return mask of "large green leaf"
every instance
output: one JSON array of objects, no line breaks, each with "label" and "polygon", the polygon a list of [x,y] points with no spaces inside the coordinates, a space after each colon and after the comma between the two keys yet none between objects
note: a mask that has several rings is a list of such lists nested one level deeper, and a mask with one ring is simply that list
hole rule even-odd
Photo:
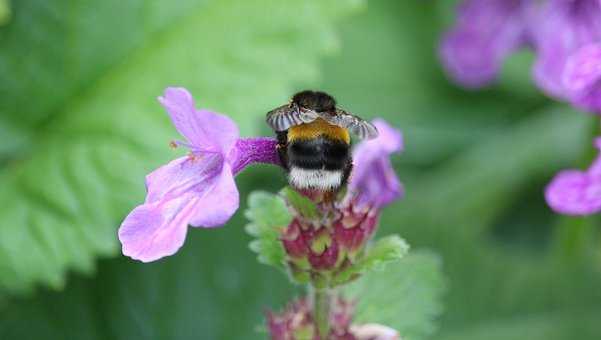
[{"label": "large green leaf", "polygon": [[422,251],[409,254],[400,261],[391,263],[385,266],[385,270],[372,272],[344,289],[347,295],[357,300],[355,322],[359,324],[366,323],[378,323],[396,329],[403,338],[414,340],[425,339],[437,329],[435,319],[442,313],[442,296],[445,286],[440,259],[431,253]]},{"label": "large green leaf", "polygon": [[[18,339],[22,340],[51,339],[105,340],[158,339],[186,340],[191,339],[265,339],[265,334],[255,331],[256,327],[263,324],[263,312],[268,308],[279,310],[295,292],[284,274],[256,261],[256,257],[247,247],[250,237],[242,230],[246,220],[243,214],[237,214],[226,227],[215,229],[191,230],[185,245],[176,255],[157,262],[145,264],[123,257],[99,261],[96,277],[70,274],[66,290],[59,291],[42,288],[34,298],[17,297],[0,301],[0,339]],[[256,167],[248,169],[238,181],[240,192],[250,192],[256,183],[278,176],[280,170],[275,168],[264,171]],[[276,192],[284,184],[270,180],[260,186],[266,190]],[[246,209],[245,200],[241,200],[241,209]]]},{"label": "large green leaf", "polygon": [[5,24],[9,21],[11,16],[11,12],[10,3],[6,0],[0,0],[0,25],[4,25]]},{"label": "large green leaf", "polygon": [[[57,288],[64,285],[64,271],[69,267],[90,273],[95,256],[117,255],[116,229],[125,213],[143,198],[143,180],[145,173],[180,154],[169,150],[167,143],[177,136],[156,98],[167,85],[187,86],[198,100],[199,105],[230,114],[240,124],[243,134],[255,134],[267,109],[284,102],[295,84],[317,80],[317,58],[336,49],[337,41],[334,32],[334,20],[361,3],[356,1],[311,1],[305,2],[265,0],[254,2],[228,0],[173,3],[104,1],[98,8],[85,3],[37,6],[26,1],[14,9],[15,19],[1,32],[2,54],[0,64],[15,75],[6,74],[12,82],[5,82],[1,110],[9,121],[22,120],[21,129],[36,123],[29,147],[9,156],[7,164],[0,173],[0,288],[10,291],[26,291],[39,280]],[[24,50],[33,40],[49,44],[48,51],[30,55],[34,60],[20,60]],[[119,41],[112,50],[109,36]],[[65,34],[73,34],[73,40],[64,39]],[[26,79],[38,79],[38,83],[27,83]],[[38,52],[44,50],[44,46],[35,45]],[[57,98],[50,98],[58,87]],[[107,51],[108,57],[98,57]]]}]

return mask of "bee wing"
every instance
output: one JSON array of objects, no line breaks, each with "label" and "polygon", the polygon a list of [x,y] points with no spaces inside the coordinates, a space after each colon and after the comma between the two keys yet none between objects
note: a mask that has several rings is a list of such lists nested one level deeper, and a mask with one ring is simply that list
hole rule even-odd
[{"label": "bee wing", "polygon": [[314,121],[315,119],[319,117],[317,113],[313,111],[300,111],[297,107],[286,104],[275,109],[267,113],[266,120],[272,129],[276,131],[284,131],[289,129],[290,127]]},{"label": "bee wing", "polygon": [[372,139],[378,137],[378,132],[375,126],[359,117],[345,111],[341,109],[336,109],[336,114],[332,115],[328,113],[324,113],[320,115],[320,116],[331,124],[339,126],[347,129],[347,130],[361,139]]}]

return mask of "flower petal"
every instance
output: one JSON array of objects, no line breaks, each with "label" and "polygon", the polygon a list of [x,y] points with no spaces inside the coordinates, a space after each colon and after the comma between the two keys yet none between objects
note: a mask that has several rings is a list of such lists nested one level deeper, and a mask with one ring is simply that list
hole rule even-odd
[{"label": "flower petal", "polygon": [[211,179],[221,173],[223,165],[223,158],[217,154],[208,154],[203,156],[187,157],[189,156],[179,158],[155,170],[146,177],[146,184],[147,192],[146,203],[156,202],[160,200],[168,200],[180,196],[185,193],[191,191],[204,191],[203,186]]},{"label": "flower petal", "polygon": [[597,137],[594,142],[595,147],[600,153],[590,166],[587,172],[589,174],[593,176],[596,176],[601,177],[601,137]]},{"label": "flower petal", "polygon": [[188,224],[201,227],[215,227],[225,224],[238,208],[239,198],[231,167],[219,154],[210,154],[203,157],[181,157],[147,175],[147,185],[148,193],[145,204],[138,206],[126,217],[119,230],[119,238],[122,244],[124,254],[138,260],[149,262],[174,253],[183,245]]},{"label": "flower petal", "polygon": [[601,114],[601,44],[596,43],[583,46],[568,58],[563,76],[563,84],[569,97],[575,106]]},{"label": "flower petal", "polygon": [[214,227],[223,225],[229,220],[239,207],[239,194],[234,179],[230,165],[225,163],[220,174],[215,179],[207,190],[199,198],[198,202],[199,208],[190,220],[191,226],[204,227]]},{"label": "flower petal", "polygon": [[388,125],[385,121],[378,119],[373,122],[377,128],[380,135],[376,138],[371,140],[362,141],[355,149],[353,153],[353,160],[354,166],[349,185],[352,192],[358,195],[358,203],[372,205],[378,207],[388,204],[402,196],[404,190],[393,169],[389,158],[392,153],[399,152],[403,149],[403,142],[401,132]]},{"label": "flower petal", "polygon": [[569,99],[564,86],[564,73],[568,59],[572,53],[584,45],[599,40],[601,36],[601,2],[597,0],[575,0],[571,1],[561,0],[549,0],[537,13],[530,25],[532,38],[538,56],[534,66],[534,78],[537,83],[548,95],[562,99]]},{"label": "flower petal", "polygon": [[[545,197],[548,204],[553,210],[559,213],[570,215],[589,215],[601,211],[601,153],[600,153],[590,166],[586,171],[572,170],[568,170],[558,173],[547,187],[545,193]],[[595,147],[601,152],[601,141],[601,137],[597,137],[594,142]]]},{"label": "flower petal", "polygon": [[122,244],[122,250],[123,254],[137,260],[145,262],[150,262],[175,253],[183,245],[185,238],[189,221],[197,206],[196,200],[191,194],[169,200],[144,204],[135,208],[126,218],[119,229],[119,239]]},{"label": "flower petal", "polygon": [[233,148],[239,136],[239,131],[237,126],[229,117],[206,110],[196,110],[194,106],[194,101],[190,93],[184,88],[171,87],[166,89],[163,96],[159,97],[159,101],[167,110],[172,121],[176,128],[187,140],[191,144],[193,151],[205,151],[221,153],[225,155]]},{"label": "flower petal", "polygon": [[228,161],[232,166],[232,170],[234,174],[237,174],[247,166],[254,163],[259,163],[281,165],[277,149],[278,142],[275,138],[267,137],[258,137],[254,138],[242,138],[238,140],[234,148],[228,157]]},{"label": "flower petal", "polygon": [[573,170],[567,170],[559,173],[546,188],[545,195],[546,201],[553,210],[559,213],[570,215],[587,215],[599,212],[601,209],[601,177],[591,175],[581,171]]},{"label": "flower petal", "polygon": [[443,63],[450,76],[461,85],[468,87],[480,87],[488,84],[494,80],[505,57],[526,43],[526,21],[523,17],[525,10],[525,0],[467,0],[462,3],[458,10],[458,17],[456,26],[446,34],[441,45],[440,52]]}]

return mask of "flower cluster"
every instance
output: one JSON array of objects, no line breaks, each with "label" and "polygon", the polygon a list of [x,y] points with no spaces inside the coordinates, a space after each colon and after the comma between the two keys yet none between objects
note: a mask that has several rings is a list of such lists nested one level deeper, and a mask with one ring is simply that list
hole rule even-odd
[{"label": "flower cluster", "polygon": [[[403,149],[402,135],[382,120],[375,120],[374,124],[379,132],[378,138],[360,143],[353,152],[354,166],[348,186],[336,195],[315,190],[299,192],[292,188],[285,189],[291,222],[273,231],[277,234],[272,240],[282,251],[281,263],[297,282],[309,283],[315,292],[311,299],[295,301],[283,314],[268,313],[268,325],[273,339],[309,338],[314,339],[371,339],[375,336],[385,339],[397,339],[396,331],[380,325],[351,326],[353,304],[331,294],[330,289],[360,277],[367,265],[361,262],[367,258],[367,245],[377,227],[380,208],[403,196],[403,187],[391,167],[389,156]],[[152,172],[146,178],[147,195],[145,202],[134,209],[124,220],[119,230],[123,253],[131,258],[145,262],[153,261],[174,254],[183,244],[189,226],[210,228],[224,225],[239,207],[239,194],[233,177],[253,162],[280,165],[275,138],[240,138],[236,124],[226,116],[205,110],[196,109],[191,95],[184,88],[168,88],[159,100],[166,109],[174,125],[185,140],[172,143],[189,148],[189,155],[174,160]],[[402,256],[409,248],[401,239],[395,238],[391,248],[395,258]],[[379,257],[370,261],[378,264]]]},{"label": "flower cluster", "polygon": [[505,58],[520,48],[530,48],[537,54],[532,75],[537,85],[547,94],[558,99],[568,101],[577,107],[597,113],[601,113],[601,43],[601,1],[594,0],[465,0],[458,9],[458,18],[456,24],[444,37],[440,49],[441,58],[448,73],[455,81],[467,87],[478,87],[486,85],[494,81]]},{"label": "flower cluster", "polygon": [[[168,88],[159,100],[166,109],[176,128],[186,140],[175,143],[189,148],[189,155],[176,159],[152,172],[146,178],[147,196],[145,202],[134,209],[124,220],[119,230],[119,236],[124,254],[140,261],[149,262],[174,254],[183,244],[188,225],[207,228],[220,226],[229,220],[239,206],[239,196],[233,177],[251,163],[279,164],[275,139],[266,137],[250,138],[240,138],[238,128],[232,120],[225,116],[205,110],[196,109],[191,95],[184,88]],[[402,186],[393,171],[388,158],[389,154],[402,150],[402,139],[400,133],[381,120],[373,122],[380,131],[379,138],[361,143],[355,153],[355,168],[346,198],[334,208],[324,204],[319,221],[325,221],[324,228],[313,220],[298,218],[294,220],[283,235],[284,244],[293,260],[307,255],[309,264],[319,270],[330,269],[343,258],[341,254],[352,254],[357,252],[373,232],[377,221],[378,209],[402,195]]]},{"label": "flower cluster", "polygon": [[238,128],[234,122],[226,116],[204,110],[197,110],[189,92],[182,88],[168,88],[159,100],[166,109],[175,127],[186,140],[175,143],[188,147],[190,151],[189,155],[174,160],[150,173],[146,178],[147,195],[144,204],[138,206],[125,218],[119,230],[119,237],[124,255],[145,262],[153,261],[173,254],[183,245],[187,231],[188,225],[208,228],[221,226],[227,222],[239,207],[239,194],[233,178],[249,164],[257,162],[275,164],[280,164],[275,150],[277,142],[271,138],[240,138]]},{"label": "flower cluster", "polygon": [[[443,63],[449,75],[457,82],[467,87],[481,87],[494,81],[505,58],[518,49],[529,48],[535,52],[536,58],[533,68],[533,77],[537,85],[549,96],[569,102],[575,107],[601,115],[601,1],[597,0],[464,0],[458,9],[458,18],[456,24],[445,36],[441,44],[440,52]],[[557,212],[570,215],[585,215],[598,212],[601,205],[601,192],[598,188],[598,172],[596,162],[587,172],[567,171],[559,173],[546,189],[545,196],[550,207]]]},{"label": "flower cluster", "polygon": [[[341,298],[335,298],[332,304],[332,310],[330,314],[330,320],[331,328],[328,339],[333,340],[401,340],[397,331],[388,327],[377,324],[351,325],[354,309],[354,304]],[[289,304],[282,313],[267,312],[267,324],[269,332],[273,339],[282,340],[309,339],[314,339],[315,328],[310,302],[305,299],[298,299]]]},{"label": "flower cluster", "polygon": [[[285,310],[281,313],[267,312],[266,319],[269,332],[273,339],[283,340],[306,339],[313,339],[315,332],[315,324],[310,302],[305,299],[298,299],[289,304]],[[355,340],[356,338],[352,335],[350,330],[353,308],[352,304],[342,299],[335,299],[332,304],[332,310],[330,314],[330,330],[329,339],[336,340]]]},{"label": "flower cluster", "polygon": [[292,203],[293,220],[283,231],[281,238],[288,257],[288,264],[294,277],[301,282],[311,281],[318,287],[332,287],[355,279],[359,274],[354,267],[363,254],[366,245],[377,228],[380,209],[384,206],[401,197],[403,192],[402,186],[392,168],[389,157],[392,153],[400,152],[403,144],[401,134],[381,120],[375,120],[374,125],[378,128],[379,138],[362,142],[353,152],[355,168],[349,184],[348,191],[332,204],[319,195],[308,195],[314,205],[311,216],[303,216],[303,209],[296,209]]}]

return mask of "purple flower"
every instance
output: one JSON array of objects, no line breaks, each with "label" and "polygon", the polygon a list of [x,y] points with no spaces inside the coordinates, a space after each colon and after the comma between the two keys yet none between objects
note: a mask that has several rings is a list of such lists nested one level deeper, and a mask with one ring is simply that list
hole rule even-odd
[{"label": "purple flower", "polygon": [[[319,339],[312,309],[309,299],[305,297],[295,300],[288,304],[285,310],[279,313],[267,310],[266,317],[267,328],[272,340]],[[327,339],[332,340],[356,340],[379,339],[375,337],[356,337],[351,333],[351,328],[361,330],[363,326],[351,326],[351,322],[354,314],[354,303],[337,296],[331,298],[330,314],[329,315],[330,333]],[[365,334],[363,331],[359,334]]]},{"label": "purple flower", "polygon": [[269,138],[240,139],[238,127],[231,119],[223,115],[204,110],[195,109],[193,98],[185,88],[167,88],[163,97],[159,97],[159,101],[166,109],[175,127],[187,141],[177,143],[190,149],[190,155],[176,159],[152,172],[146,178],[147,195],[144,204],[138,206],[125,218],[119,230],[119,238],[122,244],[123,254],[144,262],[152,261],[174,254],[184,243],[188,225],[210,228],[220,226],[227,222],[239,207],[239,195],[233,177],[250,163],[257,162],[279,164],[276,149],[276,140]]},{"label": "purple flower", "polygon": [[[586,171],[572,170],[566,170],[558,173],[546,189],[545,196],[548,205],[556,212],[568,215],[589,215],[601,211],[601,156],[600,154],[590,167]],[[595,140],[595,146],[601,151],[601,137]]]},{"label": "purple flower", "polygon": [[548,0],[546,4],[538,11],[531,21],[531,33],[537,53],[537,59],[534,66],[534,78],[538,85],[549,95],[561,99],[571,99],[564,86],[564,73],[571,55],[583,46],[593,42],[599,42],[601,38],[601,2],[597,0]]},{"label": "purple flower", "polygon": [[572,103],[576,106],[589,111],[601,113],[601,43],[593,43],[584,46],[579,49],[568,58],[563,76],[563,84],[566,90],[566,94]]},{"label": "purple flower", "polygon": [[[401,338],[396,330],[383,325],[374,323],[366,324],[352,324],[355,312],[355,301],[349,301],[340,296],[332,296],[331,301],[329,319],[331,328],[328,339],[333,340],[400,340]],[[319,339],[312,310],[309,299],[305,297],[295,300],[288,304],[284,311],[278,312],[266,311],[266,322],[268,331],[272,340]]]},{"label": "purple flower", "polygon": [[296,210],[292,204],[293,220],[281,232],[280,239],[287,254],[288,265],[295,277],[324,281],[324,286],[335,286],[357,278],[358,274],[351,276],[346,276],[345,270],[354,264],[377,229],[380,208],[401,197],[403,193],[403,188],[392,167],[389,158],[391,154],[402,151],[403,145],[401,133],[382,120],[378,119],[373,122],[379,132],[379,136],[375,139],[361,142],[353,151],[353,170],[346,195],[332,204],[322,195],[308,195],[316,205],[318,216],[309,219]]},{"label": "purple flower", "polygon": [[384,120],[377,119],[372,122],[378,128],[379,136],[375,139],[363,141],[357,146],[353,152],[353,158],[354,166],[349,185],[349,191],[356,196],[359,205],[367,205],[378,208],[388,204],[402,196],[404,191],[402,185],[398,179],[390,162],[390,155],[403,150],[403,141],[401,133],[387,124]]},{"label": "purple flower", "polygon": [[458,17],[455,27],[448,32],[443,39],[440,50],[442,61],[449,75],[458,83],[467,87],[480,87],[491,83],[495,78],[505,57],[527,43],[527,16],[532,0],[467,0],[462,3],[458,9]]},{"label": "purple flower", "polygon": [[488,84],[494,80],[504,59],[520,47],[528,46],[535,50],[536,58],[533,68],[533,77],[537,85],[548,95],[557,99],[569,101],[579,108],[601,113],[601,105],[598,68],[599,60],[598,44],[601,44],[601,0],[465,0],[459,8],[457,22],[454,28],[447,33],[442,41],[440,50],[443,63],[447,71],[456,82],[467,87],[480,87]]}]

